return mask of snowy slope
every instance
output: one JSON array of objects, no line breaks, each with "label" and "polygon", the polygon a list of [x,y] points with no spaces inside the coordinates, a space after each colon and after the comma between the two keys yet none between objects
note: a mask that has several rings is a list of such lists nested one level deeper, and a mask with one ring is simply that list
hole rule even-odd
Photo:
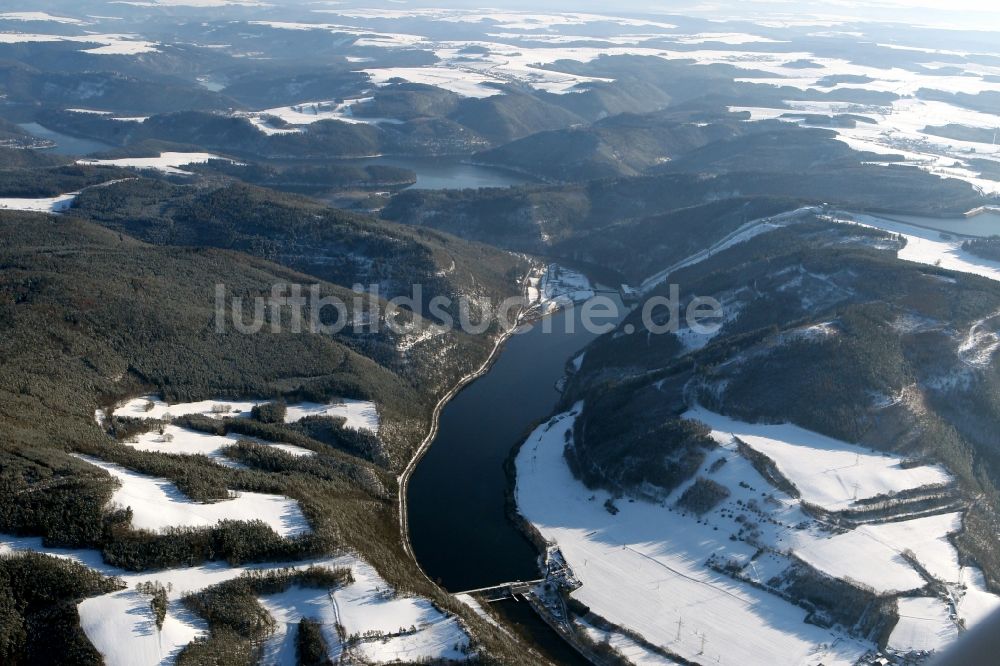
[{"label": "snowy slope", "polygon": [[[334,591],[332,597],[351,645],[350,650],[365,659],[377,662],[410,661],[438,658],[464,660],[467,656],[464,651],[468,646],[468,639],[456,618],[445,615],[426,599],[397,596],[369,565],[360,564],[353,569],[354,583]],[[366,632],[377,632],[380,636],[366,638],[362,636]],[[352,635],[359,638],[354,644],[350,640]]]},{"label": "snowy slope", "polygon": [[202,527],[215,525],[221,520],[262,520],[281,536],[292,536],[311,531],[297,501],[285,497],[249,492],[233,493],[232,499],[208,504],[196,503],[186,497],[170,481],[137,473],[115,464],[84,456],[78,456],[86,462],[106,470],[122,484],[112,495],[111,503],[131,508],[133,512],[132,526],[138,529],[158,530],[169,527]]},{"label": "snowy slope", "polygon": [[54,213],[63,211],[70,207],[78,194],[78,192],[74,192],[47,198],[0,198],[0,210],[11,210]]},{"label": "snowy slope", "polygon": [[[138,573],[125,571],[104,564],[98,551],[45,548],[39,538],[0,536],[0,555],[29,550],[67,558],[91,567],[105,575],[121,577],[127,589],[85,600],[78,605],[83,630],[110,666],[152,666],[170,663],[190,640],[207,634],[208,628],[205,622],[182,606],[182,596],[235,578],[247,571],[291,569],[300,570],[313,566],[351,569],[356,582],[340,591],[293,586],[282,593],[260,596],[259,601],[277,621],[276,633],[263,645],[264,664],[295,665],[294,629],[303,616],[320,622],[333,661],[354,651],[371,663],[387,663],[399,660],[465,659],[470,639],[457,619],[440,612],[426,599],[397,597],[391,587],[363,559],[350,554],[308,561],[258,564],[231,567],[224,563]],[[135,592],[136,584],[156,580],[168,588],[168,611],[162,630],[157,630],[148,597]],[[406,636],[345,646],[341,642],[334,625],[339,621],[356,633],[395,631],[400,627],[416,624],[416,632]]]},{"label": "snowy slope", "polygon": [[946,646],[957,638],[958,630],[954,622],[950,619],[947,605],[939,599],[928,597],[905,597],[898,600],[899,615],[900,619],[889,638],[888,647],[902,651],[917,650],[938,650]]},{"label": "snowy slope", "polygon": [[298,624],[302,618],[308,618],[318,622],[327,646],[339,651],[340,647],[340,640],[335,627],[338,620],[336,605],[332,602],[330,591],[326,589],[306,588],[295,585],[283,592],[259,597],[260,602],[276,621],[275,633],[263,644],[261,663],[270,666],[297,666],[296,641]]},{"label": "snowy slope", "polygon": [[[520,512],[547,538],[556,542],[583,586],[572,595],[609,620],[638,632],[647,640],[685,658],[704,663],[725,657],[726,663],[755,664],[851,664],[871,646],[803,622],[806,611],[770,594],[703,567],[703,562],[710,553],[730,547],[729,531],[713,529],[655,503],[618,503],[619,513],[613,516],[603,506],[607,493],[590,491],[572,476],[562,456],[565,439],[581,406],[560,415],[531,434],[517,457],[517,499]],[[734,549],[748,559],[756,549],[736,542]]]},{"label": "snowy slope", "polygon": [[856,500],[928,485],[949,483],[950,477],[941,467],[925,466],[904,469],[901,465],[902,459],[848,444],[790,424],[768,425],[744,423],[697,407],[684,414],[684,418],[702,421],[714,430],[737,436],[751,447],[772,459],[782,473],[796,485],[804,500],[831,510],[845,509]]},{"label": "snowy slope", "polygon": [[962,249],[962,241],[942,238],[942,233],[871,215],[857,214],[839,214],[830,218],[832,221],[857,224],[901,235],[906,239],[906,246],[897,253],[899,259],[935,266],[958,272],[974,274],[994,280],[1000,280],[1000,262],[985,259]]},{"label": "snowy slope", "polygon": [[183,175],[188,173],[177,167],[194,164],[203,164],[211,160],[218,160],[233,161],[218,155],[202,152],[165,152],[156,157],[123,158],[111,159],[90,159],[78,160],[78,164],[114,166],[126,168],[159,170],[164,173]]},{"label": "snowy slope", "polygon": [[[129,400],[115,408],[115,414],[123,417],[169,420],[177,417],[196,414],[215,418],[230,417],[249,418],[253,407],[270,402],[266,400],[208,400],[195,402],[168,404],[155,396],[151,395]],[[306,402],[287,405],[285,423],[297,421],[308,416],[345,417],[345,427],[377,433],[379,426],[379,419],[376,404],[370,401],[350,399],[342,399],[326,404]],[[99,424],[104,418],[103,412],[99,409],[94,415]]]},{"label": "snowy slope", "polygon": [[[572,424],[583,405],[577,404],[572,411],[556,416],[529,436],[517,458],[517,499],[519,510],[547,539],[556,542],[582,586],[572,594],[603,617],[680,656],[702,663],[718,658],[739,663],[850,663],[871,646],[839,632],[804,623],[803,610],[768,591],[799,558],[819,571],[863,583],[886,595],[923,589],[927,581],[903,554],[914,557],[920,566],[945,585],[936,605],[955,600],[959,617],[971,625],[1000,604],[1000,598],[986,591],[979,571],[961,565],[947,536],[961,527],[961,515],[956,513],[834,530],[803,510],[799,500],[773,488],[739,452],[734,434],[754,448],[774,458],[782,472],[801,489],[804,498],[833,510],[850,507],[856,486],[859,497],[948,482],[949,477],[938,467],[902,469],[898,460],[791,426],[746,424],[698,408],[685,415],[708,423],[720,448],[709,454],[698,473],[725,487],[731,495],[700,517],[678,509],[674,503],[695,480],[689,480],[659,503],[613,499],[605,491],[590,491],[572,476],[562,454],[567,441],[572,442]],[[894,634],[894,646],[903,651],[941,645],[954,637],[955,620],[933,614],[933,641],[920,632],[923,620]],[[711,561],[739,572],[732,576],[708,565]],[[611,498],[618,512],[614,516],[603,504]],[[636,650],[616,634],[622,649]]]},{"label": "snowy slope", "polygon": [[239,464],[224,455],[223,450],[227,447],[235,445],[243,439],[266,445],[296,456],[313,456],[315,452],[295,445],[264,442],[256,438],[235,434],[220,436],[171,425],[164,425],[162,434],[157,430],[141,434],[131,440],[120,442],[125,445],[138,450],[159,453],[189,455],[205,455],[221,465],[239,468]]}]

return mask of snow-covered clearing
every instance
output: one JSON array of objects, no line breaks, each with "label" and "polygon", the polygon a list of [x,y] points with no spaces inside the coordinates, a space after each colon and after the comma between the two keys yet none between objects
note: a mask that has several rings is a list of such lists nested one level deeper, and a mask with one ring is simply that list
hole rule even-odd
[{"label": "snow-covered clearing", "polygon": [[[216,418],[234,417],[249,418],[253,407],[270,402],[266,400],[208,400],[195,402],[168,404],[156,396],[150,395],[129,400],[115,408],[115,414],[124,417],[167,420],[186,415],[200,415]],[[322,416],[344,418],[346,428],[369,431],[377,434],[379,427],[379,418],[376,404],[370,401],[351,399],[343,399],[325,404],[308,402],[288,404],[284,422],[291,423],[309,416]],[[97,410],[95,418],[100,424],[105,416],[101,410]]]},{"label": "snow-covered clearing", "polygon": [[281,536],[289,537],[309,532],[311,529],[297,501],[286,497],[250,492],[232,493],[231,499],[205,504],[191,501],[170,481],[137,473],[116,464],[85,456],[78,456],[83,460],[108,472],[122,484],[111,496],[110,504],[131,508],[133,513],[132,524],[133,528],[157,531],[171,527],[205,527],[212,526],[223,520],[262,520]]},{"label": "snow-covered clearing", "polygon": [[946,646],[958,637],[958,628],[950,618],[947,604],[939,599],[931,597],[903,597],[898,599],[899,621],[889,637],[888,648],[904,651],[915,650],[938,650]]},{"label": "snow-covered clearing", "polygon": [[221,465],[232,467],[241,466],[224,455],[224,449],[237,444],[240,440],[248,440],[274,448],[295,456],[313,456],[315,452],[295,445],[265,442],[256,438],[235,434],[222,436],[201,432],[169,424],[162,427],[162,432],[156,430],[141,434],[131,440],[121,441],[122,444],[138,450],[157,453],[188,455],[205,455]]},{"label": "snow-covered clearing", "polygon": [[54,197],[42,198],[0,198],[0,210],[9,210],[54,213],[60,212],[69,208],[79,193],[80,192],[72,192]]},{"label": "snow-covered clearing", "polygon": [[1000,181],[980,177],[978,172],[965,162],[970,158],[1000,161],[1000,147],[995,142],[976,142],[945,138],[924,131],[927,127],[953,124],[992,131],[1000,127],[1000,115],[969,110],[944,102],[923,100],[907,97],[883,106],[838,102],[783,100],[783,108],[751,107],[729,107],[734,112],[749,112],[752,120],[775,119],[809,125],[802,117],[806,114],[829,116],[848,114],[865,118],[870,122],[858,121],[855,127],[832,127],[839,139],[855,150],[884,155],[901,155],[906,162],[942,177],[952,177],[967,181],[986,193],[1000,193]]},{"label": "snow-covered clearing", "polygon": [[[674,334],[683,346],[684,353],[690,352],[703,348],[720,333],[723,327],[737,319],[743,309],[743,304],[736,299],[732,291],[725,294],[719,294],[718,301],[721,307],[715,311],[719,316],[708,316],[695,323],[697,327],[691,327],[686,317],[680,322],[681,326]],[[710,304],[706,304],[706,308],[710,312]]]},{"label": "snow-covered clearing", "polygon": [[1000,597],[987,591],[985,579],[981,571],[972,567],[964,567],[961,571],[961,579],[960,584],[965,587],[964,594],[958,601],[957,608],[960,617],[966,620],[967,626],[972,626],[1000,609]]},{"label": "snow-covered clearing", "polygon": [[743,423],[696,406],[684,414],[685,418],[702,421],[714,430],[734,435],[756,450],[772,459],[780,470],[800,491],[804,500],[832,511],[847,509],[854,501],[923,486],[947,483],[952,479],[938,466],[902,467],[903,458],[879,453],[818,434],[790,424],[771,425]]},{"label": "snow-covered clearing", "polygon": [[[739,452],[734,435],[774,460],[783,474],[799,487],[804,499],[831,509],[850,507],[853,499],[949,482],[949,477],[938,467],[901,468],[897,457],[888,457],[788,425],[744,424],[697,407],[684,415],[707,423],[720,447],[708,455],[699,474],[727,488],[730,495],[700,517],[676,508],[675,502],[694,482],[693,477],[658,502],[613,500],[619,513],[612,515],[603,504],[612,497],[605,491],[590,491],[572,476],[563,456],[563,447],[572,440],[572,424],[583,405],[579,404],[533,431],[516,458],[518,510],[549,540],[556,542],[582,586],[572,594],[602,616],[685,658],[710,663],[717,657],[745,664],[789,663],[850,663],[872,646],[835,630],[825,630],[805,622],[802,609],[765,590],[749,586],[744,579],[768,588],[794,566],[793,555],[822,572],[867,584],[886,594],[924,588],[926,581],[902,553],[911,554],[930,574],[944,583],[948,597],[956,602],[959,617],[970,626],[1000,604],[1000,598],[987,592],[979,570],[962,566],[947,536],[961,527],[960,512],[832,531],[802,508],[801,502],[772,487]],[[927,638],[903,624],[893,642],[900,650],[922,649]],[[734,566],[738,572],[733,578],[706,565],[710,559],[720,565]],[[940,642],[954,636],[950,628],[938,625]],[[623,649],[629,649],[621,634],[615,636]]]},{"label": "snow-covered clearing", "polygon": [[1000,262],[985,259],[962,249],[962,240],[957,240],[942,232],[923,228],[871,215],[840,213],[831,217],[831,221],[857,224],[900,235],[906,239],[906,246],[897,253],[899,259],[935,266],[958,272],[974,274],[994,280],[1000,280]]},{"label": "snow-covered clearing", "polygon": [[123,34],[91,34],[79,36],[70,36],[49,34],[27,33],[0,33],[0,44],[38,43],[53,42],[74,42],[87,45],[92,44],[99,44],[90,48],[80,49],[84,52],[99,55],[132,55],[155,52],[159,50],[159,43],[137,39],[135,35]]},{"label": "snow-covered clearing", "polygon": [[[355,116],[352,110],[354,106],[371,101],[371,97],[348,99],[338,103],[336,100],[308,102],[249,113],[243,115],[262,132],[269,135],[295,133],[303,131],[298,126],[307,125],[324,120],[334,120],[354,124],[377,124],[381,123],[398,124],[402,121],[390,118]],[[267,123],[267,116],[276,117],[287,123],[297,127],[274,127]]]},{"label": "snow-covered clearing", "polygon": [[[311,566],[351,569],[356,582],[348,588],[334,591],[293,586],[282,593],[260,596],[259,600],[277,622],[276,632],[264,643],[265,664],[295,665],[294,628],[304,616],[320,622],[333,662],[345,653],[334,625],[337,621],[353,627],[357,634],[416,624],[416,633],[409,637],[410,644],[377,641],[375,647],[352,648],[380,663],[399,658],[465,658],[460,651],[469,645],[468,635],[456,619],[436,610],[427,600],[417,599],[423,613],[410,612],[406,598],[396,598],[391,588],[367,562],[352,554],[307,561],[229,566],[221,561],[193,567],[134,573],[105,565],[98,551],[45,548],[40,539],[0,536],[0,554],[31,550],[78,561],[104,574],[121,578],[128,588],[82,601],[78,607],[83,629],[109,666],[153,666],[171,663],[187,643],[208,633],[207,623],[183,607],[182,596],[236,578],[245,572],[290,569],[303,570]],[[168,609],[162,630],[157,630],[149,599],[135,590],[137,583],[155,581],[168,587]],[[349,589],[348,596],[336,597]]]},{"label": "snow-covered clearing", "polygon": [[47,22],[79,25],[87,23],[79,19],[67,17],[55,16],[44,12],[34,11],[28,12],[8,12],[0,13],[0,21],[42,22]]},{"label": "snow-covered clearing", "polygon": [[129,117],[124,116],[118,117],[114,116],[113,112],[107,111],[86,109],[84,108],[67,108],[66,112],[94,115],[102,116],[114,121],[125,122],[133,122],[142,123],[149,118],[137,116]]},{"label": "snow-covered clearing", "polygon": [[177,167],[195,164],[204,164],[211,160],[222,160],[233,162],[229,159],[212,153],[196,152],[165,152],[156,157],[123,158],[111,159],[88,159],[78,160],[78,164],[115,166],[126,168],[157,170],[169,174],[190,175]]},{"label": "snow-covered clearing", "polygon": [[473,71],[455,69],[445,66],[429,66],[425,67],[399,67],[366,69],[362,71],[370,75],[372,83],[383,86],[395,79],[435,86],[466,97],[483,98],[503,93],[498,87],[483,85],[488,83],[498,85],[505,82],[501,79]]},{"label": "snow-covered clearing", "polygon": [[[359,641],[349,649],[363,659],[381,663],[396,661],[416,661],[436,658],[465,660],[468,639],[463,628],[455,617],[446,616],[427,599],[416,597],[398,597],[370,566],[362,564],[352,568],[355,582],[333,592],[332,598],[348,636],[359,636]],[[363,638],[364,632],[379,632],[381,636]]]},{"label": "snow-covered clearing", "polygon": [[587,301],[595,296],[595,291],[588,278],[580,272],[555,264],[550,264],[539,274],[534,274],[528,278],[527,293],[527,300],[530,307],[537,310],[541,314],[548,314],[576,303]]},{"label": "snow-covered clearing", "polygon": [[958,356],[967,365],[976,368],[985,368],[989,366],[995,353],[1000,346],[1000,337],[994,329],[987,327],[987,322],[996,319],[1000,313],[996,313],[991,316],[974,322],[970,327],[967,335],[958,348]]},{"label": "snow-covered clearing", "polygon": [[296,585],[282,592],[259,597],[260,603],[276,621],[275,633],[266,640],[262,648],[261,664],[269,666],[297,666],[297,625],[304,618],[309,618],[319,623],[321,632],[328,647],[340,648],[340,638],[336,630],[338,620],[336,604],[332,602],[330,591],[326,589],[301,587]]},{"label": "snow-covered clearing", "polygon": [[[81,191],[60,194],[54,197],[32,198],[0,198],[0,210],[12,210],[51,213],[56,214],[69,209]],[[128,180],[127,178],[109,181],[85,187],[84,190],[94,188],[104,187]]]},{"label": "snow-covered clearing", "polygon": [[780,655],[782,663],[851,664],[871,646],[829,630],[804,623],[805,611],[777,597],[704,567],[704,559],[714,551],[732,548],[748,559],[756,549],[741,542],[730,542],[728,529],[718,531],[655,503],[618,503],[619,513],[613,516],[602,505],[609,494],[589,491],[572,476],[563,458],[563,448],[581,404],[556,417],[530,435],[517,457],[517,498],[519,509],[547,538],[557,543],[583,586],[572,594],[611,622],[634,630],[651,642],[688,659],[708,664],[725,656],[726,662],[769,665]]}]

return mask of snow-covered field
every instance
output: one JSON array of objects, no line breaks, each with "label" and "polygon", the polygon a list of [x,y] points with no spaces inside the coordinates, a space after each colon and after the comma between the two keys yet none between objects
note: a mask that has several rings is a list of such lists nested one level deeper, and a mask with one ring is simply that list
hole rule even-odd
[{"label": "snow-covered field", "polygon": [[921,650],[932,651],[941,649],[956,639],[959,633],[955,623],[950,619],[948,605],[940,599],[929,597],[903,597],[898,600],[899,620],[889,639],[888,647],[902,651],[913,650]]},{"label": "snow-covered field", "polygon": [[78,164],[113,166],[138,169],[151,169],[170,174],[185,175],[189,173],[180,169],[181,166],[206,163],[210,160],[220,160],[233,161],[212,153],[196,152],[165,152],[156,157],[125,158],[109,159],[88,159],[78,160]]},{"label": "snow-covered field", "polygon": [[866,118],[871,122],[858,121],[855,127],[832,127],[839,139],[855,150],[884,155],[902,156],[906,162],[944,178],[951,177],[967,181],[987,194],[1000,194],[1000,181],[980,177],[979,173],[967,165],[965,161],[972,158],[1000,161],[1000,148],[995,139],[989,143],[950,139],[923,131],[928,127],[954,124],[996,132],[1000,125],[1000,109],[996,115],[969,110],[945,102],[924,100],[908,97],[884,106],[836,102],[784,100],[785,108],[749,107],[730,107],[732,111],[748,112],[752,120],[775,119],[804,124],[801,114],[816,114],[829,116],[849,114]]},{"label": "snow-covered field", "polygon": [[0,21],[40,22],[47,22],[78,25],[86,23],[79,19],[52,15],[45,12],[35,11],[27,12],[6,12],[0,13]]},{"label": "snow-covered field", "polygon": [[906,245],[898,253],[899,259],[935,266],[958,272],[974,274],[994,280],[1000,280],[1000,262],[988,260],[961,249],[962,241],[951,237],[945,238],[941,232],[923,228],[875,216],[862,214],[840,214],[830,217],[833,221],[858,224],[878,229],[903,236],[906,240]]},{"label": "snow-covered field", "polygon": [[[292,585],[283,592],[259,597],[259,601],[276,622],[275,632],[262,644],[263,664],[295,666],[297,623],[305,616],[320,623],[332,661],[355,660],[376,664],[404,661],[465,660],[471,650],[469,636],[460,621],[435,607],[428,599],[399,595],[365,560],[350,554],[317,560],[237,566],[215,561],[199,566],[136,573],[121,570],[104,563],[98,551],[44,548],[41,539],[0,536],[0,556],[29,550],[72,559],[124,582],[126,589],[84,600],[78,605],[83,630],[110,666],[148,666],[172,663],[184,646],[209,632],[206,622],[184,607],[183,596],[253,571],[320,567],[351,569],[354,581],[339,589],[319,589]],[[157,531],[169,527],[207,527],[221,520],[262,520],[283,537],[295,537],[311,529],[295,499],[252,492],[233,493],[231,499],[205,504],[190,501],[170,481],[139,474],[115,464],[85,456],[77,457],[110,473],[119,483],[108,504],[132,509],[132,527]],[[156,419],[189,414],[246,416],[256,401],[207,401],[170,406],[149,396],[128,401],[117,409],[118,414]],[[159,432],[139,436],[131,445],[144,450],[218,456],[218,449],[233,443],[235,439],[199,433],[168,425],[162,432],[173,440],[164,442]],[[374,404],[355,400],[327,405],[303,403],[289,407],[289,421],[318,414],[346,416],[354,427],[376,429],[378,422]],[[136,590],[139,583],[156,581],[168,589],[168,609],[162,628],[157,628],[149,597]],[[285,445],[273,445],[303,456],[312,452]],[[342,640],[337,625],[344,627],[346,635]],[[99,423],[105,418],[99,410],[95,415]]]},{"label": "snow-covered field", "polygon": [[294,456],[307,456],[316,455],[314,451],[290,444],[273,443],[242,435],[232,434],[222,436],[206,433],[168,424],[160,430],[154,430],[137,436],[131,440],[121,441],[124,445],[143,451],[169,454],[192,455],[205,455],[221,465],[238,468],[239,464],[225,456],[223,451],[227,447],[235,445],[243,439],[266,445]]},{"label": "snow-covered field", "polygon": [[310,532],[310,528],[297,501],[281,496],[250,492],[232,493],[231,499],[207,504],[191,501],[170,481],[137,473],[115,464],[80,455],[83,460],[110,473],[121,485],[113,494],[110,501],[112,505],[131,508],[133,513],[132,524],[133,528],[157,531],[170,527],[210,527],[222,520],[262,520],[280,535],[288,537]]},{"label": "snow-covered field", "polygon": [[0,198],[0,210],[9,210],[39,212],[55,213],[63,211],[69,208],[79,193],[73,192],[52,197],[44,198]]},{"label": "snow-covered field", "polygon": [[82,49],[83,52],[98,55],[135,55],[159,51],[159,43],[138,39],[136,35],[121,34],[92,34],[73,36],[50,34],[0,32],[0,44],[12,44],[50,42],[74,42],[86,45],[98,45]]},{"label": "snow-covered field", "polygon": [[415,597],[397,597],[369,565],[352,567],[355,582],[333,592],[332,599],[349,638],[373,631],[383,634],[373,639],[362,638],[353,648],[361,658],[380,663],[396,661],[410,662],[436,658],[463,660],[466,656],[463,651],[468,645],[468,641],[457,618],[445,616],[426,599]]},{"label": "snow-covered field", "polygon": [[275,632],[262,646],[261,664],[295,666],[297,662],[297,626],[302,618],[309,618],[321,624],[321,632],[327,645],[340,647],[340,638],[336,630],[338,620],[336,604],[332,602],[330,590],[325,589],[293,586],[283,592],[259,597],[259,601],[276,622]]},{"label": "snow-covered field", "polygon": [[[177,417],[196,414],[216,418],[234,417],[249,418],[253,407],[270,402],[266,400],[208,400],[195,402],[168,404],[156,396],[150,395],[129,400],[115,408],[115,414],[124,417],[169,420]],[[370,401],[351,399],[344,399],[326,404],[308,402],[288,404],[284,422],[290,423],[309,416],[323,416],[345,418],[345,428],[378,432],[379,418],[376,404]],[[99,424],[106,417],[101,410],[97,410],[95,417]]]},{"label": "snow-covered field", "polygon": [[309,416],[320,416],[346,418],[344,427],[359,430],[367,430],[377,434],[379,427],[379,419],[376,406],[372,401],[349,399],[327,404],[313,403],[306,402],[288,405],[285,422],[293,422]]},{"label": "snow-covered field", "polygon": [[597,644],[606,643],[636,666],[674,666],[677,662],[652,651],[631,637],[620,632],[599,629],[579,618],[575,623],[579,630],[585,632],[589,639]]},{"label": "snow-covered field", "polygon": [[[787,425],[746,424],[697,408],[684,415],[707,423],[720,447],[708,456],[698,474],[725,486],[731,495],[702,516],[689,515],[674,504],[695,479],[691,479],[657,502],[613,500],[619,512],[615,516],[604,507],[609,493],[589,490],[573,477],[563,457],[563,447],[572,440],[572,425],[583,405],[579,404],[533,431],[516,458],[518,510],[548,539],[556,543],[582,585],[572,595],[613,623],[637,632],[649,641],[687,659],[710,664],[716,659],[745,664],[851,663],[873,646],[836,629],[826,630],[804,622],[805,612],[769,591],[748,585],[747,580],[768,587],[792,565],[794,555],[822,572],[872,585],[876,590],[890,594],[924,588],[925,580],[902,555],[908,553],[945,586],[948,598],[935,598],[920,608],[902,603],[909,616],[893,634],[893,647],[902,651],[942,646],[957,635],[956,618],[972,625],[1000,603],[1000,598],[986,591],[980,571],[962,566],[947,536],[961,528],[961,513],[952,513],[833,531],[804,511],[799,501],[772,487],[738,451],[735,436],[773,459],[781,472],[799,488],[804,499],[832,510],[847,508],[858,498],[945,483],[950,479],[939,467],[902,468],[898,457],[887,456]],[[737,579],[705,565],[709,557],[721,565],[732,564],[739,572]],[[958,618],[937,612],[954,599]],[[616,633],[614,641],[624,650],[637,650]]]},{"label": "snow-covered field", "polygon": [[[399,659],[464,659],[470,639],[458,620],[439,611],[424,599],[399,597],[368,563],[353,554],[308,561],[260,564],[231,567],[223,563],[137,573],[121,570],[104,564],[98,551],[45,548],[40,539],[0,536],[0,554],[29,550],[72,559],[110,576],[119,576],[128,587],[123,590],[85,600],[78,605],[83,630],[110,666],[152,666],[172,663],[185,644],[208,633],[208,624],[185,608],[181,599],[186,594],[235,578],[246,572],[289,568],[300,570],[313,566],[351,569],[355,583],[343,589],[331,590],[291,586],[286,592],[259,597],[259,601],[277,622],[276,631],[262,646],[267,666],[295,666],[295,627],[304,616],[319,622],[334,662],[347,651],[361,655],[371,663],[387,663]],[[161,630],[157,630],[148,598],[135,590],[137,583],[155,581],[169,587],[167,615]],[[406,637],[367,641],[353,647],[342,644],[334,626],[337,622],[353,628],[349,632],[393,631],[413,625],[416,631]]]},{"label": "snow-covered field", "polygon": [[[809,534],[796,538],[794,542],[797,555],[819,569],[837,577],[850,576],[881,591],[914,589],[924,586],[923,578],[899,555],[904,551],[910,551],[930,574],[941,580],[957,584],[962,580],[962,572],[955,549],[946,536],[961,530],[962,515],[956,512],[898,522],[864,525],[840,534],[822,535]],[[885,564],[875,571],[866,564],[871,558]]]},{"label": "snow-covered field", "polygon": [[739,422],[699,407],[688,411],[683,417],[704,422],[714,430],[734,435],[775,462],[779,470],[796,485],[804,500],[832,511],[848,508],[854,501],[923,486],[948,483],[951,479],[941,467],[924,466],[905,469],[901,466],[902,459],[848,444],[790,424],[768,425]]},{"label": "snow-covered field", "polygon": [[[714,551],[730,549],[729,530],[717,530],[658,504],[618,502],[619,514],[613,515],[603,507],[608,493],[590,491],[573,477],[563,458],[563,448],[581,404],[532,432],[517,456],[517,501],[520,512],[548,539],[557,543],[582,586],[572,595],[610,621],[640,633],[647,640],[685,658],[704,664],[725,658],[726,663],[754,664],[851,664],[871,647],[839,633],[804,623],[805,611],[777,597],[704,567],[704,559]],[[731,549],[748,559],[757,549],[737,541]]]},{"label": "snow-covered field", "polygon": [[146,116],[115,116],[113,112],[80,108],[69,108],[65,110],[72,113],[78,113],[103,116],[112,120],[122,122],[133,122],[140,123],[144,122],[149,118]]},{"label": "snow-covered field", "polygon": [[[242,114],[262,132],[269,135],[302,132],[301,126],[324,120],[335,120],[355,124],[377,124],[381,123],[398,124],[402,121],[389,118],[355,116],[352,110],[354,106],[370,101],[371,97],[349,99],[339,102],[334,100],[309,102]],[[267,116],[279,118],[293,127],[274,127],[267,123]]]}]

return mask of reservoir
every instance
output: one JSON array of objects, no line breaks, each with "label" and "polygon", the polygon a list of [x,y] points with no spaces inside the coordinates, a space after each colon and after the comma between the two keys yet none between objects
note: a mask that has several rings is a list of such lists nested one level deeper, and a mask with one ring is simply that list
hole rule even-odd
[{"label": "reservoir", "polygon": [[[491,369],[452,399],[442,411],[438,435],[416,468],[408,486],[408,511],[411,542],[418,561],[427,574],[452,593],[517,580],[528,580],[540,577],[536,549],[507,517],[504,500],[508,482],[503,465],[511,451],[536,424],[550,416],[560,396],[555,385],[565,373],[567,361],[598,335],[583,328],[579,306],[537,321],[509,338]],[[626,312],[615,294],[613,298],[622,317]]]},{"label": "reservoir", "polygon": [[56,145],[52,148],[45,151],[61,155],[77,155],[82,156],[113,149],[110,145],[95,140],[70,136],[47,128],[37,123],[32,122],[18,125],[24,130],[37,137],[53,141]]},{"label": "reservoir", "polygon": [[987,237],[1000,234],[1000,213],[990,211],[970,217],[938,218],[909,215],[896,213],[883,215],[886,219],[896,220],[917,226],[938,230],[944,232],[970,236]]},{"label": "reservoir", "polygon": [[471,164],[464,161],[467,157],[457,156],[427,157],[391,157],[388,156],[351,161],[358,166],[376,165],[393,166],[410,169],[416,173],[416,183],[410,187],[417,189],[457,189],[493,187],[506,187],[537,182],[529,176],[501,168]]}]

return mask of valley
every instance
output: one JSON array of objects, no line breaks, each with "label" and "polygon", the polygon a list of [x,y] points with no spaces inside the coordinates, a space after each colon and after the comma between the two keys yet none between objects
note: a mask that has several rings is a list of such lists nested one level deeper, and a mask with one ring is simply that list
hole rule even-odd
[{"label": "valley", "polygon": [[539,6],[222,0],[17,0],[0,11],[0,664],[311,666],[390,664],[752,664],[936,665],[990,630],[1000,609],[1000,238],[1000,57],[996,8],[985,6],[742,3],[668,8],[634,1],[600,9],[554,0]]}]

